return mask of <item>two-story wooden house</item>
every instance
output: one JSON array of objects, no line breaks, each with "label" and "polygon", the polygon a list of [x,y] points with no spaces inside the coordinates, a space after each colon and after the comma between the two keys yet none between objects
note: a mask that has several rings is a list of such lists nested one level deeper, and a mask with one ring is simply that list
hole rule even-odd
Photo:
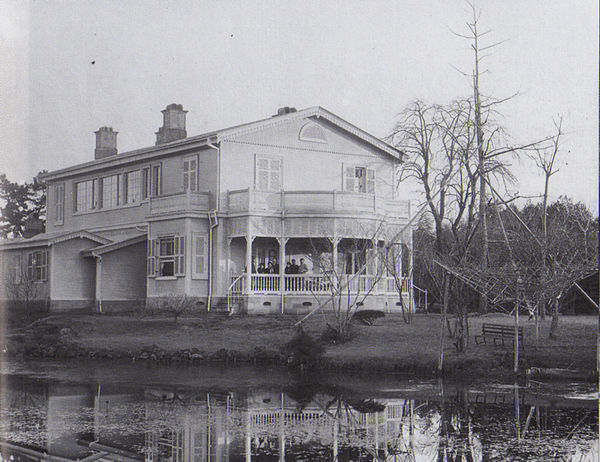
[{"label": "two-story wooden house", "polygon": [[171,104],[163,111],[164,123],[157,133],[157,145],[123,153],[117,153],[117,132],[106,126],[96,132],[95,160],[45,174],[42,179],[47,185],[47,231],[30,239],[13,239],[0,243],[0,272],[4,282],[2,299],[22,298],[25,285],[34,287],[29,296],[48,299],[53,309],[81,309],[112,310],[179,293],[198,298],[198,309],[233,309],[253,312],[299,312],[308,310],[331,297],[332,285],[343,285],[345,295],[369,292],[364,308],[399,309],[399,297],[395,282],[385,266],[382,251],[405,249],[403,291],[405,302],[409,302],[411,230],[407,225],[410,213],[408,197],[397,197],[397,171],[403,155],[394,148],[319,106],[302,110],[282,108],[273,117],[188,138],[186,131],[186,114],[181,105]]}]

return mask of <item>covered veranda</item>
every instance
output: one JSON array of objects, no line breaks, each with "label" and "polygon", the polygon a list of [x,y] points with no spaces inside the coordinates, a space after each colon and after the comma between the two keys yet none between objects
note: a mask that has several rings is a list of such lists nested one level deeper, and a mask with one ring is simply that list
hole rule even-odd
[{"label": "covered veranda", "polygon": [[[408,262],[408,258],[394,258],[401,265],[392,272],[384,260],[390,250],[383,239],[370,239],[347,237],[296,237],[282,238],[267,236],[255,236],[250,238],[244,237],[235,237],[230,239],[230,265],[228,294],[243,295],[276,295],[280,294],[299,295],[325,295],[339,292],[351,294],[398,294],[398,284],[404,294],[410,292],[410,282],[408,268],[402,268],[402,261]],[[391,247],[394,252],[408,252],[408,247],[404,245]]]}]

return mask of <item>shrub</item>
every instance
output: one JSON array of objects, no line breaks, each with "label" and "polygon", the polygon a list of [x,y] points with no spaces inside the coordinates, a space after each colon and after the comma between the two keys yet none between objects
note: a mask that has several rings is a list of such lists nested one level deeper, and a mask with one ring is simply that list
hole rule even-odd
[{"label": "shrub", "polygon": [[285,351],[287,358],[287,363],[290,367],[303,369],[313,367],[323,354],[325,350],[323,346],[300,328],[297,331],[295,335],[285,346]]},{"label": "shrub", "polygon": [[381,318],[385,316],[384,312],[380,310],[360,310],[353,315],[353,319],[358,321],[365,325],[373,325],[376,319]]},{"label": "shrub", "polygon": [[196,305],[196,298],[183,294],[170,294],[166,296],[156,299],[148,300],[146,306],[151,315],[158,314],[166,314],[173,318],[175,323],[181,315],[194,312]]}]

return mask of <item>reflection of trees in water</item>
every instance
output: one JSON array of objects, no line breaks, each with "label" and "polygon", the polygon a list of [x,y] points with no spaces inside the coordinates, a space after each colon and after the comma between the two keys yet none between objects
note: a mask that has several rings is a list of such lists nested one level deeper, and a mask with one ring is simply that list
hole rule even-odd
[{"label": "reflection of trees in water", "polygon": [[[500,404],[478,403],[473,394],[465,390],[433,394],[434,399],[374,398],[340,388],[294,385],[284,391],[210,392],[185,389],[146,389],[143,393],[94,390],[88,386],[89,398],[80,389],[71,397],[65,388],[56,395],[32,393],[18,387],[2,394],[1,437],[21,435],[13,441],[32,443],[34,434],[44,435],[60,426],[73,442],[88,432],[87,439],[143,453],[148,462],[170,461],[313,460],[414,462],[419,461],[470,462],[510,460],[584,460],[598,431],[597,414],[592,410],[523,406],[515,389],[514,400]],[[511,391],[502,393],[503,399],[513,396]],[[52,405],[53,401],[63,403],[60,407]],[[45,437],[36,436],[42,445]]]}]

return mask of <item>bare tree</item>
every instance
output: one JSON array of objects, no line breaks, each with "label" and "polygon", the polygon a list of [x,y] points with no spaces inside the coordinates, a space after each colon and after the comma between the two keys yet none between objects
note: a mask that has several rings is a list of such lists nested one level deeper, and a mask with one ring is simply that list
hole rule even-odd
[{"label": "bare tree", "polygon": [[38,298],[40,285],[39,284],[26,269],[16,268],[15,270],[10,272],[6,281],[6,289],[9,299],[21,302],[28,309],[33,309],[35,303]]},{"label": "bare tree", "polygon": [[[366,299],[374,293],[382,277],[385,266],[374,261],[379,257],[379,251],[373,243],[378,241],[384,222],[380,222],[368,233],[366,238],[345,239],[344,258],[333,248],[339,243],[324,239],[311,239],[311,254],[309,258],[318,275],[303,278],[304,288],[309,290],[319,304],[319,308],[325,308],[324,304],[330,304],[327,309],[323,309],[323,315],[334,339],[341,342],[349,340],[351,336],[350,324],[353,317],[364,303]],[[322,297],[327,294],[327,301],[323,304]]]},{"label": "bare tree", "polygon": [[[530,155],[538,167],[544,173],[544,189],[542,203],[542,239],[541,258],[542,278],[548,278],[548,240],[547,217],[547,210],[549,191],[549,185],[551,176],[558,172],[557,161],[559,150],[559,144],[562,133],[562,118],[557,121],[553,121],[557,132],[550,146],[546,147],[536,147]],[[540,300],[538,302],[538,310],[541,314],[541,318],[545,319],[545,313],[546,301],[542,292]]]}]

